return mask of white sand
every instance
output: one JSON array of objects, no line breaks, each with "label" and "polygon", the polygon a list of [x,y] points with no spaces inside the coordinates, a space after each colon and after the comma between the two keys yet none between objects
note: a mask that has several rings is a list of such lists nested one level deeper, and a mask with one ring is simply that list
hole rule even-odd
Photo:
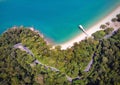
[{"label": "white sand", "polygon": [[[100,27],[101,25],[107,23],[105,22],[110,22],[112,18],[115,18],[118,13],[119,15],[120,11],[120,6],[118,7],[112,12],[107,16],[105,17],[93,26],[91,27],[86,31],[89,35],[88,37],[92,36],[90,35],[92,34],[99,30],[101,30]],[[75,42],[79,42],[87,37],[84,33],[81,33],[81,34],[69,41],[65,43],[61,44],[59,44],[61,47],[61,49],[65,49],[69,48],[73,46]]]}]

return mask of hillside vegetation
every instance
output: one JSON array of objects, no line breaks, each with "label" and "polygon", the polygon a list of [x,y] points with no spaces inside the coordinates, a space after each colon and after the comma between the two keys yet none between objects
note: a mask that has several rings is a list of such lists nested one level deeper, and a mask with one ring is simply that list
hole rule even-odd
[{"label": "hillside vegetation", "polygon": [[[104,38],[105,35],[109,35],[113,30],[112,28],[107,30],[103,30],[95,33],[93,34],[94,38],[89,38],[82,41],[78,43],[75,43],[74,46],[66,50],[61,50],[60,46],[55,47],[55,49],[51,49],[51,46],[47,44],[41,36],[37,33],[26,28],[22,27],[17,27],[19,28],[12,28],[8,30],[0,36],[0,85],[120,85],[120,29],[114,33],[111,37]],[[31,51],[34,54],[32,55],[24,50],[19,49],[14,47],[14,46],[19,43],[20,43],[25,47]],[[87,72],[85,70],[92,58],[93,60],[92,64]]]}]

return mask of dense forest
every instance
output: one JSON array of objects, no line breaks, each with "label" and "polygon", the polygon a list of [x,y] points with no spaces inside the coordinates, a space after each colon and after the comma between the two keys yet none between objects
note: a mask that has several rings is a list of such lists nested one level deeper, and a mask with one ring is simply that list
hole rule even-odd
[{"label": "dense forest", "polygon": [[[92,35],[94,37],[87,38],[78,43],[74,43],[74,46],[65,50],[61,50],[60,46],[55,47],[55,49],[51,49],[51,45],[47,44],[43,37],[41,37],[39,33],[26,28],[27,27],[16,27],[18,28],[13,28],[9,29],[1,35],[0,36],[0,85],[119,85],[120,83],[120,33],[120,29],[114,32],[112,36],[108,37],[103,37],[113,32],[114,28],[108,28],[97,32]],[[88,70],[86,70],[88,65],[92,58],[93,61],[92,64]],[[23,48],[16,48],[15,45],[20,44],[18,43],[22,44]],[[120,14],[115,18],[116,22],[119,22],[120,18]]]}]

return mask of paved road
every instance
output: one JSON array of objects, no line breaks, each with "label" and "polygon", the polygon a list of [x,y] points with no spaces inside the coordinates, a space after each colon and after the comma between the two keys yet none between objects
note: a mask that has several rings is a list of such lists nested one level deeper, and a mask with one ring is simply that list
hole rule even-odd
[{"label": "paved road", "polygon": [[[12,47],[16,48],[21,49],[19,50],[25,51],[29,54],[34,57],[34,54],[26,47],[21,44],[23,43],[19,43],[17,44],[16,44]],[[33,65],[39,64],[45,66],[46,68],[50,68],[51,70],[56,72],[60,72],[60,70],[54,67],[48,66],[44,64],[43,64],[38,60],[36,59],[30,64]],[[72,82],[73,78],[72,78],[67,75],[66,76],[67,80],[70,82]],[[77,77],[76,76],[76,78],[77,78]]]},{"label": "paved road", "polygon": [[[89,71],[92,66],[95,55],[93,55],[92,58],[87,66],[84,71],[87,72]],[[114,29],[110,34],[109,34],[105,36],[104,35],[104,39],[108,39],[109,38],[113,35],[114,35],[116,31],[118,31],[119,28]]]},{"label": "paved road", "polygon": [[92,66],[93,62],[93,56],[92,58],[87,66],[84,71],[87,72],[89,71]]},{"label": "paved road", "polygon": [[[96,50],[91,57],[91,59],[87,66],[86,67],[84,71],[87,72],[89,71],[92,66],[92,65],[94,61],[94,59],[96,55]],[[101,41],[99,41],[99,43],[96,47],[96,49],[98,49],[100,44],[101,44]]]},{"label": "paved road", "polygon": [[17,44],[16,44],[12,47],[17,48],[18,48],[23,51],[25,51],[32,56],[34,56],[34,54],[26,47],[21,44],[23,43],[19,43]]},{"label": "paved road", "polygon": [[[29,54],[34,57],[34,54],[26,47],[21,44],[23,43],[17,43],[19,44],[15,44],[14,47],[14,48],[18,48],[23,51],[25,51]],[[45,66],[47,68],[49,68],[53,71],[60,72],[60,70],[54,67],[48,66],[44,64],[42,64],[39,60],[35,59],[37,60],[34,60],[32,64],[35,64],[33,65],[38,64]],[[89,71],[92,66],[94,60],[95,54],[96,53],[94,53],[91,60],[90,61],[84,71],[87,72]],[[110,38],[119,28],[118,29],[114,29],[111,33],[103,37],[106,39]],[[72,78],[67,75],[66,76],[67,80],[70,82],[71,82],[75,79],[79,80],[80,79],[81,79],[79,76],[75,78]]]}]

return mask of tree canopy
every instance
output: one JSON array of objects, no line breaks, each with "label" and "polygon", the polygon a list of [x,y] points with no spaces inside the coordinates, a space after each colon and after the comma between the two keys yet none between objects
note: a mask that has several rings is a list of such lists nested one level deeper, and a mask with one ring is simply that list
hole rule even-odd
[{"label": "tree canopy", "polygon": [[[104,36],[112,31],[112,28],[100,31],[97,32],[93,34],[94,38],[89,38],[82,41],[78,43],[75,43],[73,47],[69,48],[66,50],[61,50],[59,46],[54,49],[51,49],[51,46],[47,44],[44,40],[39,34],[24,27],[20,28],[19,27],[15,29],[10,29],[4,33],[0,36],[0,85],[10,85],[8,84],[15,85],[71,85],[69,84],[76,85],[119,85],[120,83],[120,64],[119,66],[120,60],[120,30],[119,30],[111,37],[107,39],[102,38],[104,37]],[[14,49],[14,45],[20,43],[21,43],[26,47],[32,52],[34,56],[32,56],[28,53],[19,49],[15,48]],[[89,71],[87,72],[84,71],[90,61],[93,56],[94,61]],[[68,76],[73,79],[72,82],[69,82],[66,76]],[[38,63],[34,61],[38,60]],[[37,64],[41,62],[43,64]]]}]

